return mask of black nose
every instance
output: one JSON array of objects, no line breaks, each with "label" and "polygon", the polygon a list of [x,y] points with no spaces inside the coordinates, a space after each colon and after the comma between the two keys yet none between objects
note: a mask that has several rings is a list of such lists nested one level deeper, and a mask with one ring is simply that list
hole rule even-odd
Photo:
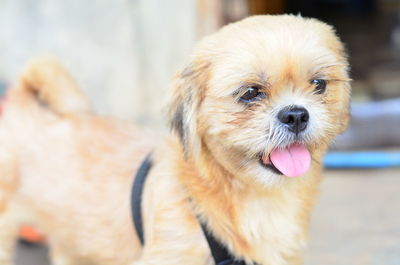
[{"label": "black nose", "polygon": [[295,106],[291,107],[285,108],[279,111],[278,116],[279,121],[285,125],[288,129],[288,130],[297,134],[305,130],[307,126],[309,119],[309,115],[308,111],[304,108],[302,107]]}]

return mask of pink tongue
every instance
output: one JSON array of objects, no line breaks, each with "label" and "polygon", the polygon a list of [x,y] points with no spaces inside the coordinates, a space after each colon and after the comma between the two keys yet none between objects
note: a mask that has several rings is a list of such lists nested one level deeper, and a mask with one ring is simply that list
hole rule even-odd
[{"label": "pink tongue", "polygon": [[299,143],[296,143],[284,149],[279,149],[273,150],[270,154],[270,159],[273,164],[280,172],[289,177],[297,177],[303,175],[309,168],[311,160],[310,153],[304,145]]}]

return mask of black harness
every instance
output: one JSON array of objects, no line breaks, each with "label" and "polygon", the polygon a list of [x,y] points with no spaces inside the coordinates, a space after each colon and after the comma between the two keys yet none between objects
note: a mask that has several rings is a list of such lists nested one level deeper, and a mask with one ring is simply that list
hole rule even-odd
[{"label": "black harness", "polygon": [[[131,197],[131,206],[133,219],[136,231],[140,241],[143,246],[144,244],[144,233],[142,219],[142,213],[141,208],[143,189],[148,173],[152,165],[152,161],[148,155],[142,163],[136,174],[133,186]],[[207,228],[205,224],[199,220],[203,231],[206,238],[214,260],[216,265],[243,265],[247,264],[243,261],[239,261],[234,258],[223,244],[217,240]]]}]

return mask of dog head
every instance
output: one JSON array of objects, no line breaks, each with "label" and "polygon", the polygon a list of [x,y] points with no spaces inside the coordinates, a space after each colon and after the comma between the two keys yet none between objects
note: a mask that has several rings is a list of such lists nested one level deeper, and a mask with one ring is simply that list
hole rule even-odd
[{"label": "dog head", "polygon": [[261,16],[251,17],[223,28],[216,33],[204,39],[196,48],[188,65],[177,75],[173,84],[171,101],[169,107],[169,119],[172,127],[178,134],[187,156],[195,159],[205,153],[233,175],[248,178],[255,178],[262,183],[272,185],[284,179],[305,175],[314,163],[319,163],[329,142],[346,128],[349,120],[349,107],[350,85],[348,73],[348,64],[342,44],[330,26],[316,20],[289,15],[280,16]]}]

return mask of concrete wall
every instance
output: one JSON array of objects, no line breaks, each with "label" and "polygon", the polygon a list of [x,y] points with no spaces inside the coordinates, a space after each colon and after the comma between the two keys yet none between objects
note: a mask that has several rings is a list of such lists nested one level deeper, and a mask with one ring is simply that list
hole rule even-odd
[{"label": "concrete wall", "polygon": [[[94,103],[99,113],[115,115],[122,118],[135,120],[141,124],[162,125],[161,107],[165,99],[165,91],[169,86],[172,75],[184,61],[200,34],[196,30],[199,26],[198,2],[194,0],[30,0],[0,0],[0,80],[12,83],[28,58],[40,54],[55,54],[65,63]],[[207,24],[207,29],[202,28],[201,35],[211,31],[217,26],[211,22]]]}]

